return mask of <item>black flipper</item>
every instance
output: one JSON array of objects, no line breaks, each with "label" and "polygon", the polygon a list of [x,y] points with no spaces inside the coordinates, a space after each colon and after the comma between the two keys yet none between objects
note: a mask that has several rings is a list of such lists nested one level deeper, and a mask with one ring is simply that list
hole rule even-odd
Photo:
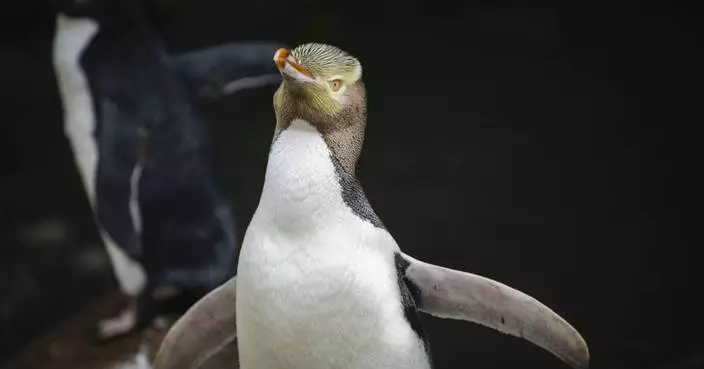
[{"label": "black flipper", "polygon": [[200,97],[218,98],[244,89],[255,88],[281,83],[281,77],[273,61],[273,56],[278,48],[284,45],[273,42],[243,42],[241,43],[230,43],[172,56],[170,61],[175,71],[183,77],[186,84],[192,93]]}]

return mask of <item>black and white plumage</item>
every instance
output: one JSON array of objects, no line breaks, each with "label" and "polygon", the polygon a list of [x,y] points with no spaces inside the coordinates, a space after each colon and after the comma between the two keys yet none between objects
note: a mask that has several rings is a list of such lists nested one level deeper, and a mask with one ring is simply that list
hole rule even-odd
[{"label": "black and white plumage", "polygon": [[278,44],[266,42],[234,43],[178,55],[169,55],[145,18],[142,1],[91,0],[87,1],[58,1],[53,61],[64,110],[64,127],[105,245],[121,290],[129,296],[138,296],[137,315],[127,314],[103,328],[107,331],[122,331],[147,325],[156,313],[152,294],[159,285],[172,285],[198,296],[202,296],[235,274],[237,260],[237,248],[231,211],[212,167],[209,140],[205,123],[194,102],[198,96],[221,96],[243,89],[279,83],[280,78],[269,57]]},{"label": "black and white plumage", "polygon": [[359,62],[344,51],[327,45],[307,44],[291,51],[280,49],[274,58],[284,78],[274,100],[277,124],[268,162],[260,203],[247,230],[239,258],[238,275],[196,304],[178,321],[167,335],[155,361],[155,369],[233,367],[232,359],[237,349],[241,369],[311,369],[432,368],[432,351],[418,319],[419,311],[443,318],[468,320],[529,340],[576,367],[587,367],[589,359],[587,345],[577,331],[555,313],[533,298],[502,284],[482,277],[421,262],[403,253],[372,208],[355,176],[355,167],[361,150],[366,122],[366,104]]}]

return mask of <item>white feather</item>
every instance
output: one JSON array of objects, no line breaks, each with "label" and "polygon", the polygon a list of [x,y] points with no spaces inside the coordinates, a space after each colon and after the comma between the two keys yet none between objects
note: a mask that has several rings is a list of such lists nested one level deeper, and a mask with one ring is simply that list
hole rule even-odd
[{"label": "white feather", "polygon": [[275,141],[271,149],[261,200],[245,236],[239,260],[237,284],[237,325],[241,369],[378,369],[424,369],[429,367],[423,344],[405,319],[392,254],[399,248],[388,232],[374,227],[354,214],[343,201],[329,150],[322,137],[310,124],[302,120],[296,120]]}]

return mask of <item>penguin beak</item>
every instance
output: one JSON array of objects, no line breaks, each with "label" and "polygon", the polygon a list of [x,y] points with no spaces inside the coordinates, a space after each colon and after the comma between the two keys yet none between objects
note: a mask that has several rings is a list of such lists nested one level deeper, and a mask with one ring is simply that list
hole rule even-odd
[{"label": "penguin beak", "polygon": [[289,49],[281,48],[276,51],[273,59],[283,77],[290,77],[298,81],[307,82],[318,83],[307,68],[299,64],[290,53]]}]

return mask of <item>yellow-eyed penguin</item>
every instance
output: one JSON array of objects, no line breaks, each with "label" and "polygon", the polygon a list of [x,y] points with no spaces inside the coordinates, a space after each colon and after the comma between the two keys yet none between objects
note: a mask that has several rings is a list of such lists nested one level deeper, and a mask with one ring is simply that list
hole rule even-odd
[{"label": "yellow-eyed penguin", "polygon": [[366,105],[361,63],[356,58],[333,46],[311,43],[292,50],[280,49],[274,59],[284,78],[274,97],[277,124],[268,162],[260,203],[247,230],[240,253],[237,277],[213,291],[192,307],[171,329],[157,355],[154,369],[201,368],[232,368],[238,350],[241,369],[303,369],[432,368],[430,348],[418,320],[418,310],[438,317],[472,321],[526,339],[551,352],[574,367],[588,367],[589,354],[586,342],[572,326],[543,304],[522,292],[483,277],[421,262],[403,253],[371,207],[355,174],[355,167],[361,150],[366,122]]}]

